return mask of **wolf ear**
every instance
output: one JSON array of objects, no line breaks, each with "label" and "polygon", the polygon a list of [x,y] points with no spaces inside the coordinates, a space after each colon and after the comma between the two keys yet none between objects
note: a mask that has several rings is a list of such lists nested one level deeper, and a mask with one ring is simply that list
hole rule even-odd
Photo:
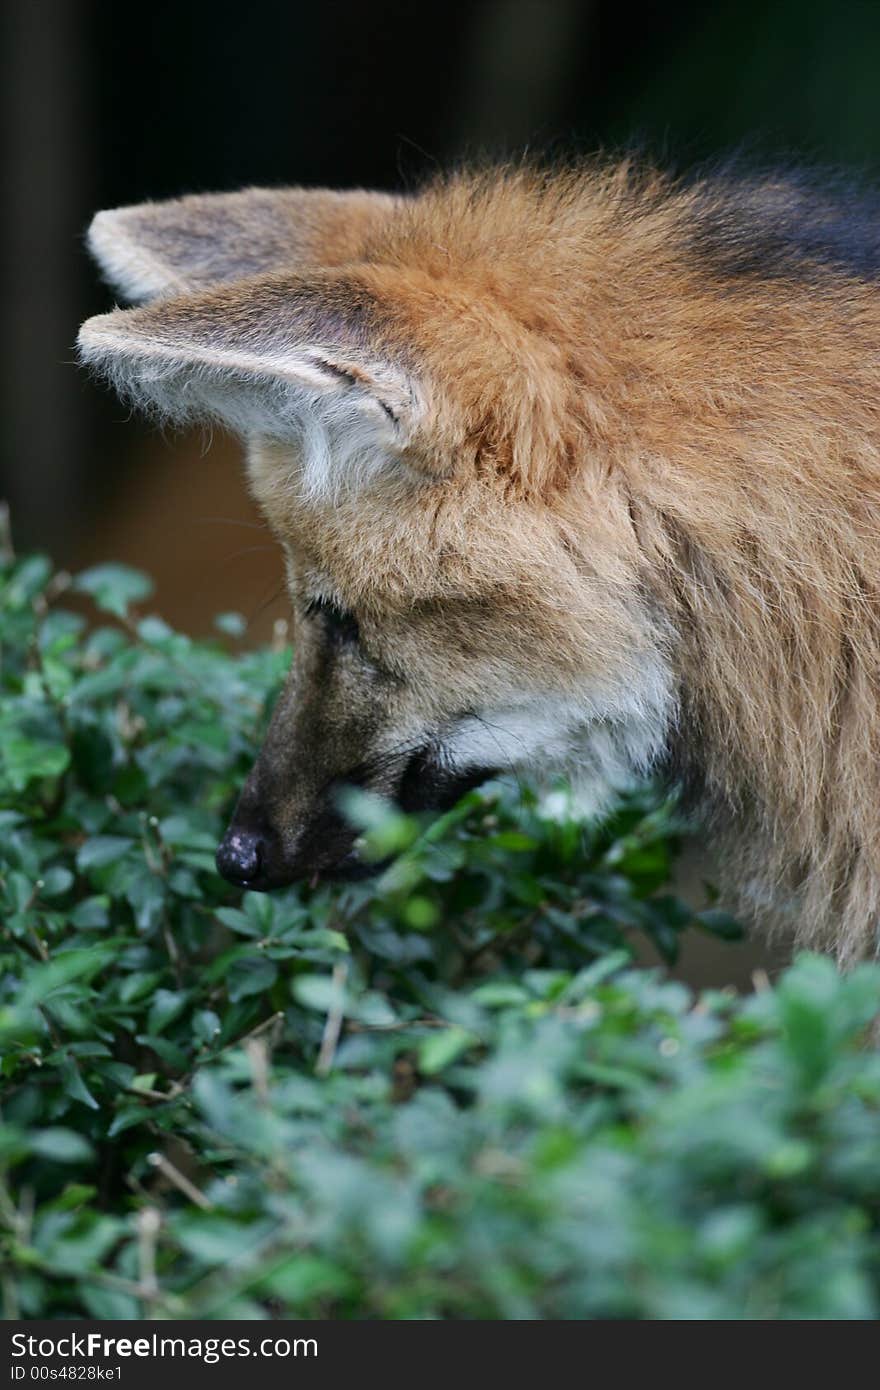
[{"label": "wolf ear", "polygon": [[111,287],[129,301],[141,303],[279,269],[297,269],[305,265],[334,266],[358,259],[365,244],[404,203],[403,198],[360,190],[342,193],[323,189],[253,189],[233,193],[198,195],[99,212],[92,221],[87,236],[88,247]]},{"label": "wolf ear", "polygon": [[217,420],[243,435],[304,442],[315,490],[400,456],[421,413],[421,393],[416,374],[388,309],[364,281],[347,272],[322,271],[310,276],[275,275],[95,317],[83,324],[78,341],[81,358],[136,404],[173,421]]}]

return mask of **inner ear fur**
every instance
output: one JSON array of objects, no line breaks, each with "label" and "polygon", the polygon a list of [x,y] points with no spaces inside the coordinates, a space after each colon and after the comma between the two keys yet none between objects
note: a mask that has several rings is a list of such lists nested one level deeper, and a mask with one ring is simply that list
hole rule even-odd
[{"label": "inner ear fur", "polygon": [[296,188],[254,188],[231,193],[197,195],[98,212],[87,233],[87,244],[110,286],[129,302],[142,303],[252,276],[312,265],[330,267],[358,260],[365,245],[403,205],[404,199],[389,194],[359,190],[345,192]]},{"label": "inner ear fur", "polygon": [[414,423],[418,397],[414,373],[386,311],[368,287],[349,273],[322,271],[312,276],[270,275],[92,318],[83,325],[78,340],[81,358],[137,405],[176,421],[220,420],[241,433],[281,438],[301,433],[305,417],[370,419],[389,444],[404,444]]}]

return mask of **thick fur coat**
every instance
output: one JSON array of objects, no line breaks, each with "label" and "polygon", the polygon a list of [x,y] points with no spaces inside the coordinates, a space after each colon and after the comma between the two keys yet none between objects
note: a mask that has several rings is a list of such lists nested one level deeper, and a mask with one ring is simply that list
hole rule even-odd
[{"label": "thick fur coat", "polygon": [[173,419],[220,419],[247,438],[251,485],[285,550],[298,631],[296,665],[230,832],[224,872],[257,888],[349,863],[354,853],[333,809],[332,790],[349,779],[417,804],[438,805],[491,771],[517,766],[565,771],[596,797],[651,771],[678,783],[715,840],[727,883],[749,910],[848,961],[877,951],[880,919],[880,255],[880,217],[871,198],[799,175],[718,173],[682,181],[626,160],[557,172],[518,168],[451,176],[410,197],[260,189],[98,214],[90,245],[113,285],[145,306],[90,319],[80,334],[81,354],[129,396]]}]

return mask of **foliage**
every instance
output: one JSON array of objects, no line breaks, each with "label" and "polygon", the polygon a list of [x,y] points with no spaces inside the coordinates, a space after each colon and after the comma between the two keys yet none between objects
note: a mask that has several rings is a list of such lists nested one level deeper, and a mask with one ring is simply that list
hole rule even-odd
[{"label": "foliage", "polygon": [[723,991],[696,997],[657,970],[632,968],[628,948],[643,935],[670,961],[684,929],[734,935],[735,923],[716,910],[695,915],[668,892],[677,828],[673,807],[644,792],[592,830],[525,790],[495,784],[427,826],[358,798],[349,806],[375,856],[398,855],[377,881],[336,889],[321,885],[269,896],[233,893],[215,874],[212,854],[289,657],[285,650],[241,650],[241,620],[226,614],[215,642],[196,642],[131,609],[150,595],[143,575],[106,565],[70,581],[40,556],[4,561],[0,599],[0,1036],[2,1083],[0,1253],[6,1316],[504,1318],[874,1318],[880,1299],[880,1057],[863,1043],[877,1006],[880,967],[864,966],[842,979],[825,959],[802,957],[773,988],[743,1000]]}]

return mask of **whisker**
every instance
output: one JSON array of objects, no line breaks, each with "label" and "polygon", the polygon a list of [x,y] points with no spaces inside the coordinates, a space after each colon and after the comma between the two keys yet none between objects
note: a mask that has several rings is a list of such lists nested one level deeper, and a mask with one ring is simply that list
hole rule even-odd
[{"label": "whisker", "polygon": [[268,533],[268,528],[265,523],[251,521],[240,518],[228,517],[205,516],[194,518],[194,525],[226,525],[257,530]]},{"label": "whisker", "polygon": [[[503,745],[497,736],[500,726],[494,726],[487,720],[478,714],[471,712],[471,717],[479,723],[495,736],[495,740],[499,750],[503,751]],[[525,787],[521,780],[519,771],[516,766],[509,766],[505,771],[512,773],[521,797],[525,792]],[[519,736],[518,740],[525,749],[525,741]]]},{"label": "whisker", "polygon": [[280,586],[274,587],[267,597],[261,601],[256,609],[251,611],[248,620],[249,625],[256,621],[263,613],[271,605],[286,596],[286,589],[282,582]]},{"label": "whisker", "polygon": [[275,551],[275,546],[268,544],[256,545],[241,548],[229,553],[225,558],[227,562],[235,560],[243,556],[255,553],[263,553]]}]

